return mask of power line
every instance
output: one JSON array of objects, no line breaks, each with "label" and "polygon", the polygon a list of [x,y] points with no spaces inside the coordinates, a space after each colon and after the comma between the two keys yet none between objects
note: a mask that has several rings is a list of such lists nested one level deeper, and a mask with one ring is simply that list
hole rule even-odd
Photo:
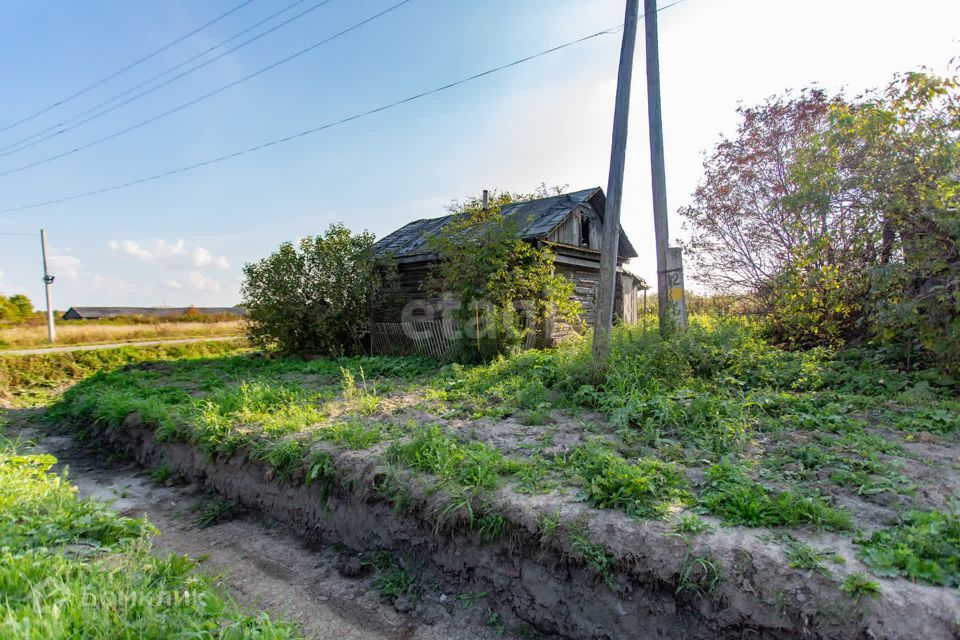
[{"label": "power line", "polygon": [[[34,146],[94,120],[189,75],[258,40],[282,28],[330,2],[332,0],[323,0],[263,32],[199,64],[112,107],[102,111],[98,110],[172,72],[240,37],[276,17],[303,3],[305,0],[296,1],[236,34],[173,66],[168,68],[88,109],[6,146],[0,148],[0,157],[10,155]],[[92,117],[80,119],[92,113]],[[79,119],[81,121],[70,124]]]},{"label": "power line", "polygon": [[27,233],[7,232],[0,232],[0,235],[7,236],[24,236],[35,237],[38,235],[35,233]]},{"label": "power line", "polygon": [[177,38],[154,51],[136,60],[131,63],[70,95],[54,102],[46,107],[10,124],[0,127],[0,133],[24,123],[30,121],[47,112],[96,88],[131,69],[154,57],[236,12],[255,0],[245,0],[222,14],[184,35]]},{"label": "power line", "polygon": [[[239,157],[301,138],[325,130],[373,115],[456,87],[593,39],[619,32],[623,25],[617,26],[588,35],[505,64],[429,90],[359,113],[284,137],[227,154],[149,176],[93,190],[59,198],[0,210],[2,214],[34,209],[102,194],[154,181]],[[677,0],[658,9],[658,13],[682,3],[687,0]]]},{"label": "power line", "polygon": [[[242,83],[252,79],[341,37],[399,8],[413,0],[401,0],[401,1],[376,14],[357,23],[335,34],[317,42],[284,58],[243,77],[161,113],[157,114],[130,126],[74,148],[30,163],[9,169],[0,172],[0,176],[4,176],[30,169],[74,154],[118,137],[197,104]],[[111,108],[112,110],[132,100],[132,98]],[[331,0],[324,0],[325,4]]]}]

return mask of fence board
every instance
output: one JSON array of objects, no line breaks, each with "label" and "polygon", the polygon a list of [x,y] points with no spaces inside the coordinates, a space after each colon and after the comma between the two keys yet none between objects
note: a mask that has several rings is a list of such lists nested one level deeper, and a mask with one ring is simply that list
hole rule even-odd
[{"label": "fence board", "polygon": [[371,343],[371,351],[373,355],[386,355],[399,356],[422,355],[441,360],[448,360],[454,341],[455,329],[449,321],[415,321],[403,323],[371,323],[370,329]]}]

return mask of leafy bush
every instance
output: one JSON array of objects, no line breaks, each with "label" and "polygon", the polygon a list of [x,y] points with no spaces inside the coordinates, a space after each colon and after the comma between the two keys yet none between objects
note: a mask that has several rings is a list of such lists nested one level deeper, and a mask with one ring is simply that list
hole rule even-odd
[{"label": "leafy bush", "polygon": [[742,120],[736,139],[721,141],[704,164],[705,174],[691,205],[682,210],[692,229],[689,248],[703,280],[722,293],[747,294],[764,306],[771,338],[794,349],[870,341],[901,368],[935,364],[952,373],[960,370],[960,148],[956,143],[960,127],[960,68],[955,62],[951,77],[939,77],[924,71],[898,75],[885,87],[853,98],[828,96],[819,88],[773,98],[756,107],[739,109]]},{"label": "leafy bush", "polygon": [[32,304],[27,296],[20,294],[16,294],[8,298],[0,295],[0,321],[11,322],[19,322],[31,317],[34,313]]},{"label": "leafy bush", "polygon": [[243,306],[247,308],[248,331],[251,339],[258,346],[277,349],[286,354],[316,354],[336,356],[364,352],[365,325],[395,304],[396,267],[391,257],[374,255],[374,236],[368,232],[353,234],[341,224],[335,224],[322,236],[303,238],[298,245],[284,243],[275,253],[259,262],[245,265],[242,289]]}]

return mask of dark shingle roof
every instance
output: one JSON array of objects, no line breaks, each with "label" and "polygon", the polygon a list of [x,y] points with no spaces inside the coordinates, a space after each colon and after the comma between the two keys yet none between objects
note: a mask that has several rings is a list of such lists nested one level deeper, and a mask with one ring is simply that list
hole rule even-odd
[{"label": "dark shingle roof", "polygon": [[[506,205],[499,212],[515,225],[521,238],[530,240],[544,237],[560,224],[576,207],[587,204],[596,197],[593,206],[602,220],[604,196],[601,188],[596,187],[575,192]],[[430,254],[427,240],[441,231],[454,216],[449,215],[438,218],[424,219],[411,222],[377,241],[374,247],[378,253],[390,253],[399,258]],[[621,231],[620,255],[626,258],[636,257],[636,252]]]}]

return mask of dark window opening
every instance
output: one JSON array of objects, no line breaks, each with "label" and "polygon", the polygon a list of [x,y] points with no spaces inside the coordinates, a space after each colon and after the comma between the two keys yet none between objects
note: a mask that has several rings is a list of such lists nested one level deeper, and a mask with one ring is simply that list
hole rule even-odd
[{"label": "dark window opening", "polygon": [[580,246],[589,247],[590,243],[590,219],[584,215],[580,220]]}]

